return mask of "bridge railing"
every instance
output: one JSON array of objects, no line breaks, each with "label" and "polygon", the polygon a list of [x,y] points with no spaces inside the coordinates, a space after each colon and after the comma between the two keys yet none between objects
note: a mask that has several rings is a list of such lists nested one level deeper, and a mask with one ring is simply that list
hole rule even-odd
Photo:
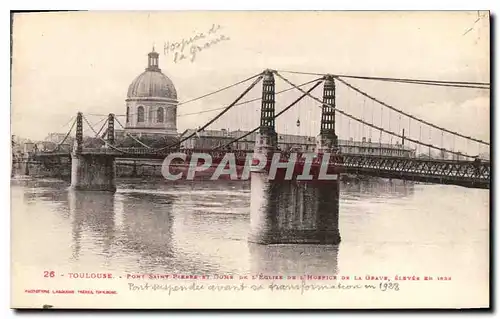
[{"label": "bridge railing", "polygon": [[470,178],[490,181],[490,161],[465,161],[441,160],[413,158],[401,158],[374,156],[366,156],[355,154],[343,154],[343,163],[338,163],[338,165],[348,168],[352,168],[370,170],[398,172],[402,174],[409,174],[407,173],[435,176],[447,177]]}]

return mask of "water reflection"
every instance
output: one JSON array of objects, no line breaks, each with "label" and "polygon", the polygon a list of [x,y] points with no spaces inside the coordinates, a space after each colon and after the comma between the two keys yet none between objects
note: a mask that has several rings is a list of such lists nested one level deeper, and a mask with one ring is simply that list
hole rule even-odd
[{"label": "water reflection", "polygon": [[122,235],[117,243],[120,249],[129,254],[138,255],[139,266],[144,270],[151,270],[151,267],[167,265],[175,258],[175,249],[173,243],[173,228],[174,218],[172,212],[176,197],[171,195],[161,194],[131,193],[124,193],[117,195],[121,204],[120,216],[121,224],[121,233]]},{"label": "water reflection", "polygon": [[[248,272],[255,274],[334,274],[338,272],[339,246],[290,245],[262,246],[248,243],[250,192],[249,184],[238,182],[199,182],[170,183],[161,180],[143,181],[128,180],[119,182],[117,194],[94,192],[75,192],[68,189],[68,183],[47,179],[37,180],[29,179],[13,179],[13,210],[20,226],[19,238],[32,233],[34,238],[44,237],[44,248],[36,247],[41,239],[23,242],[23,251],[34,251],[31,256],[21,254],[26,262],[46,258],[46,263],[68,264],[88,270],[98,270],[104,267],[111,270],[142,273],[157,272],[201,274],[240,274]],[[358,245],[382,245],[388,242],[428,242],[443,238],[463,238],[465,230],[475,223],[487,230],[487,225],[480,224],[482,220],[475,221],[479,215],[470,212],[486,206],[472,203],[469,194],[481,201],[482,197],[470,190],[446,187],[432,187],[401,182],[379,181],[374,182],[342,183],[340,203],[340,230],[342,237],[342,268],[350,260],[346,257],[353,253],[352,247]],[[434,214],[436,204],[430,204],[429,198],[438,204],[440,214]],[[447,199],[458,194],[466,201]],[[377,256],[363,252],[363,258]],[[444,224],[461,226],[443,228]]]},{"label": "water reflection", "polygon": [[415,190],[415,183],[410,181],[381,179],[376,179],[376,180],[349,182],[341,182],[341,198],[342,200],[342,195],[347,197],[347,199],[376,198],[405,198],[413,195]]},{"label": "water reflection", "polygon": [[217,273],[221,272],[228,273],[240,273],[242,266],[240,259],[233,259],[235,255],[246,254],[246,235],[249,223],[249,197],[248,186],[241,182],[227,183],[215,182],[211,188],[210,183],[176,183],[171,186],[179,195],[179,199],[174,208],[175,221],[174,226],[174,238],[176,245],[176,249],[182,257],[185,264],[198,273]]},{"label": "water reflection", "polygon": [[63,204],[66,208],[68,204],[67,190],[64,188],[56,192],[53,187],[33,186],[35,187],[30,187],[26,189],[23,193],[23,201],[28,204],[39,202],[45,202],[51,204]]},{"label": "water reflection", "polygon": [[[83,240],[90,246],[97,246],[97,251],[93,252],[108,258],[112,256],[111,249],[115,234],[114,223],[114,194],[106,192],[84,192],[69,190],[67,194],[68,198],[70,216],[72,228],[72,235],[73,241],[72,250],[74,259],[78,260],[80,256],[82,245]],[[86,239],[94,239],[91,243]]]},{"label": "water reflection", "polygon": [[174,181],[168,181],[164,179],[135,179],[129,178],[127,179],[119,179],[118,188],[125,190],[147,190],[155,192],[159,191],[163,192],[176,191],[188,191],[192,190],[197,191],[201,190],[214,191],[228,190],[241,191],[249,191],[250,187],[250,183],[247,181],[241,181],[219,180],[213,181],[209,180],[199,181],[188,181],[184,180]]},{"label": "water reflection", "polygon": [[66,202],[67,200],[65,191],[69,184],[63,181],[55,179],[35,179],[28,177],[17,177],[11,180],[11,186],[18,186],[23,188],[23,198],[26,202],[30,202],[36,200],[41,200],[53,202]]},{"label": "water reflection", "polygon": [[248,244],[250,253],[251,274],[278,275],[302,275],[306,274],[315,275],[334,275],[338,273],[338,259],[339,245],[333,245],[324,246],[316,245],[268,245],[268,246],[253,244]]}]

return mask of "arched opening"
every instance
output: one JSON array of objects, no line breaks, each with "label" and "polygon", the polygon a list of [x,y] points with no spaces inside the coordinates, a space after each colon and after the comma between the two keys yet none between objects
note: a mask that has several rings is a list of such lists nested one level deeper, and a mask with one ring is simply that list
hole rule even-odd
[{"label": "arched opening", "polygon": [[126,122],[129,123],[130,119],[129,117],[130,113],[130,109],[131,108],[127,107],[126,114]]},{"label": "arched opening", "polygon": [[164,109],[161,107],[160,106],[157,110],[157,122],[159,123],[163,123],[164,121]]},{"label": "arched opening", "polygon": [[137,122],[140,123],[144,122],[144,108],[143,106],[139,106],[137,109]]}]

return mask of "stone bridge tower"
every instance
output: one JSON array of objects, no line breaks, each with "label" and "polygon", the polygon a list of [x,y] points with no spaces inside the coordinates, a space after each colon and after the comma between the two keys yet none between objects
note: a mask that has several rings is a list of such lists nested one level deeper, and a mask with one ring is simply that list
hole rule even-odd
[{"label": "stone bridge tower", "polygon": [[[269,167],[256,171],[251,171],[251,211],[249,241],[258,244],[311,244],[334,245],[340,243],[340,237],[338,225],[339,209],[339,179],[334,167],[325,173],[333,172],[328,180],[318,180],[318,167],[311,169],[311,180],[305,180],[298,177],[295,164],[285,167],[285,163],[279,170],[293,169],[293,176],[291,180],[276,178],[276,172],[270,173]],[[277,136],[274,125],[275,96],[273,71],[265,71],[263,84],[260,131],[256,138],[254,154],[265,155],[269,161],[277,151]],[[325,78],[324,100],[329,106],[324,106],[322,111],[320,140],[321,148],[316,156],[325,156],[335,151],[336,141],[334,122],[334,111],[331,103],[335,95],[335,87],[333,83],[333,78]]]}]

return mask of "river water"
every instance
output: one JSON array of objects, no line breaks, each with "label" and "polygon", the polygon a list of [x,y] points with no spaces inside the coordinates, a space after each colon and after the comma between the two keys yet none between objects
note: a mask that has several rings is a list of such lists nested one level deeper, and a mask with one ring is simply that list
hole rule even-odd
[{"label": "river water", "polygon": [[325,275],[323,274],[410,276],[450,276],[456,286],[447,292],[466,286],[466,295],[456,296],[457,301],[479,296],[483,301],[488,295],[489,207],[489,191],[452,186],[417,184],[383,180],[358,183],[343,183],[341,188],[339,225],[342,242],[337,246],[288,245],[263,246],[246,243],[250,220],[249,211],[250,190],[248,182],[185,182],[172,184],[162,180],[119,180],[117,194],[70,191],[67,182],[47,179],[13,178],[11,182],[12,212],[11,216],[12,242],[12,271],[17,282],[29,274],[41,275],[46,270],[55,270],[59,273],[109,271],[116,274],[141,273],[218,274],[251,275],[302,274]]}]

